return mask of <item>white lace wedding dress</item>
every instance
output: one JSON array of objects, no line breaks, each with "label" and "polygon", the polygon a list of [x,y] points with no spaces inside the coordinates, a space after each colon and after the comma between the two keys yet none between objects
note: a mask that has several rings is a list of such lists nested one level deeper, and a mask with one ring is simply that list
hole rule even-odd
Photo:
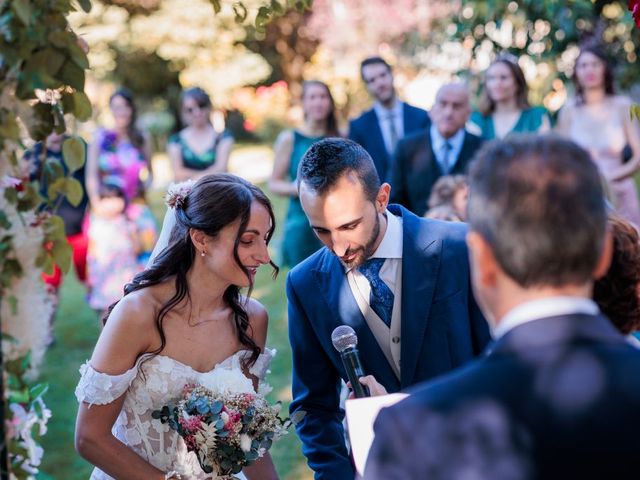
[{"label": "white lace wedding dress", "polygon": [[[155,467],[165,472],[176,471],[186,480],[196,480],[216,478],[203,472],[194,453],[188,452],[184,442],[177,433],[151,416],[153,411],[179,399],[186,384],[200,384],[213,390],[232,393],[247,393],[254,392],[252,381],[244,375],[240,362],[252,353],[247,350],[242,350],[227,358],[208,372],[200,372],[167,356],[146,354],[142,356],[131,369],[120,375],[113,376],[98,372],[87,362],[80,368],[81,378],[75,393],[79,402],[100,405],[110,403],[125,393],[125,398],[122,410],[113,427],[113,435]],[[259,393],[267,394],[268,387],[263,381],[276,350],[265,349],[249,372],[260,379]],[[91,475],[91,480],[113,480],[110,476],[96,468]]]}]

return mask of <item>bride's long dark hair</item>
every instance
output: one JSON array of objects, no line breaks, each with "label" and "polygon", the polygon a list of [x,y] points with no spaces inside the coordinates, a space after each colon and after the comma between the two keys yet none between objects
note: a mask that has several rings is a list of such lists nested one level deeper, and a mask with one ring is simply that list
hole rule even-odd
[{"label": "bride's long dark hair", "polygon": [[[133,281],[125,286],[123,295],[164,282],[174,276],[175,293],[160,309],[156,318],[156,327],[162,343],[152,354],[158,354],[163,350],[166,344],[163,322],[167,314],[186,297],[190,298],[187,280],[187,273],[192,266],[197,253],[190,236],[190,229],[200,230],[210,237],[214,237],[226,226],[238,220],[240,224],[235,240],[233,254],[235,261],[251,281],[251,274],[241,263],[237,250],[242,235],[246,229],[250,216],[251,205],[255,200],[266,208],[271,219],[271,227],[267,235],[267,244],[270,240],[275,227],[275,218],[270,201],[259,188],[234,175],[221,173],[204,176],[196,183],[180,205],[176,205],[175,210],[176,223],[171,232],[168,246],[158,254],[151,266],[134,277]],[[240,297],[240,287],[232,285],[223,293],[223,298],[232,311],[238,339],[252,354],[246,365],[254,364],[260,353],[260,349],[249,334],[250,323],[248,314]],[[105,324],[116,303],[113,303],[104,319]],[[270,262],[276,276],[278,268],[274,263]],[[246,297],[251,295],[252,284]]]}]

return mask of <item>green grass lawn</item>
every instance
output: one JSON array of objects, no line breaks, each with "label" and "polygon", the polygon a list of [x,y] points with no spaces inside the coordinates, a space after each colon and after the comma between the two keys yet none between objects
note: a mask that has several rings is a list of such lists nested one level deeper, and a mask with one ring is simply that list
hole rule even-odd
[{"label": "green grass lawn", "polygon": [[[76,454],[73,445],[73,436],[77,406],[74,390],[79,378],[78,367],[90,356],[100,331],[96,316],[86,303],[84,288],[71,273],[66,279],[61,289],[59,309],[55,324],[55,334],[56,342],[47,353],[41,373],[41,380],[50,384],[50,389],[45,398],[47,405],[54,412],[49,424],[49,430],[42,442],[45,452],[40,479],[87,480],[92,467]],[[290,388],[291,374],[291,355],[287,337],[287,325],[286,302],[284,284],[287,272],[283,269],[276,280],[272,280],[270,268],[264,266],[258,274],[253,295],[265,305],[270,315],[268,346],[277,349],[278,353],[272,364],[268,380],[273,387],[272,400],[282,400],[287,408],[291,398]],[[292,480],[312,479],[300,450],[300,443],[293,428],[289,435],[273,446],[272,455],[281,478]],[[286,201],[280,198],[272,198],[277,216],[278,227],[271,246],[272,257],[277,260],[282,222],[286,208]],[[164,210],[160,192],[153,192],[150,197],[153,210],[160,219]]]}]

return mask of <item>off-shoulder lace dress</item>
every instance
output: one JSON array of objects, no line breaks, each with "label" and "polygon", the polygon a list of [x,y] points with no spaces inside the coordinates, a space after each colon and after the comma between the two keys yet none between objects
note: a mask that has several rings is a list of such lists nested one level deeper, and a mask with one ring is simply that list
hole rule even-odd
[{"label": "off-shoulder lace dress", "polygon": [[[112,429],[114,436],[155,467],[165,472],[173,470],[181,474],[183,479],[204,479],[212,477],[202,472],[194,452],[188,452],[186,446],[177,433],[151,416],[153,411],[179,399],[186,384],[195,383],[214,390],[235,393],[245,393],[254,392],[253,382],[242,372],[241,361],[252,353],[247,350],[242,350],[224,360],[208,372],[200,372],[167,356],[159,355],[142,355],[131,369],[120,375],[109,375],[98,372],[87,362],[80,368],[81,378],[75,392],[78,401],[98,405],[109,404],[125,393],[124,405]],[[259,392],[266,394],[268,387],[263,381],[276,350],[265,349],[249,372],[260,379]],[[113,480],[110,476],[96,468],[91,475],[91,480]]]}]

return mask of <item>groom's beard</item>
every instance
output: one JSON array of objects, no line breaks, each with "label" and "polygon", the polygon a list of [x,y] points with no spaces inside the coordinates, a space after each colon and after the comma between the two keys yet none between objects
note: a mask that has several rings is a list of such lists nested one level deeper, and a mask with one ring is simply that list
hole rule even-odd
[{"label": "groom's beard", "polygon": [[[348,269],[352,269],[357,268],[367,261],[375,251],[375,247],[376,241],[380,232],[380,221],[379,216],[376,212],[375,219],[375,223],[371,234],[364,246],[356,249],[348,249],[343,256],[350,256],[355,254],[354,258],[349,262],[344,262],[339,255],[340,262]],[[334,252],[333,252],[336,256],[338,255]]]}]

